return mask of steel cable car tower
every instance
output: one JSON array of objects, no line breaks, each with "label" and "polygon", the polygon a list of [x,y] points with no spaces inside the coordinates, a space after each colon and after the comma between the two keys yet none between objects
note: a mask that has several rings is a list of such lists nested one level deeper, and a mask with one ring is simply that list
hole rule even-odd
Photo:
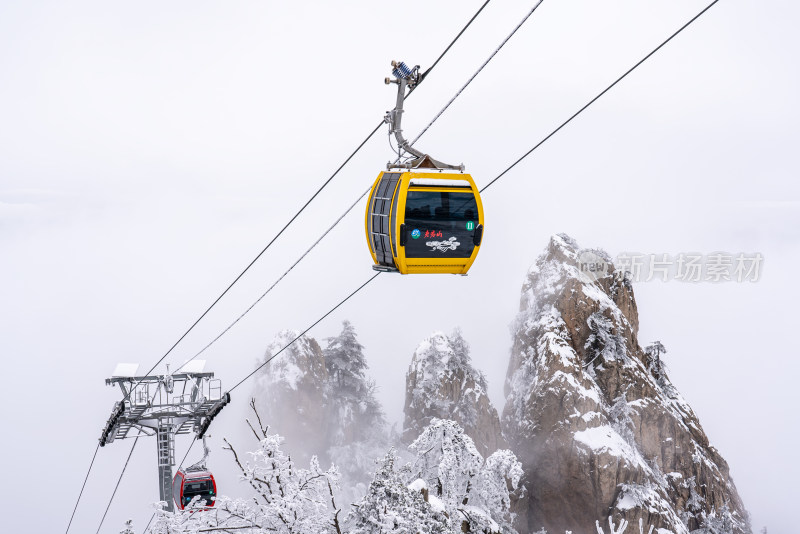
[{"label": "steel cable car tower", "polygon": [[172,468],[175,464],[175,435],[195,432],[197,438],[203,438],[212,420],[230,401],[230,393],[222,392],[220,379],[214,379],[214,372],[203,372],[205,360],[196,360],[190,365],[185,365],[181,373],[160,375],[146,376],[136,376],[138,364],[119,364],[111,378],[106,379],[106,385],[119,385],[124,399],[115,403],[110,416],[99,438],[101,447],[118,439],[125,439],[134,427],[143,435],[156,436],[160,501],[165,501],[169,511],[174,511],[173,484]]}]

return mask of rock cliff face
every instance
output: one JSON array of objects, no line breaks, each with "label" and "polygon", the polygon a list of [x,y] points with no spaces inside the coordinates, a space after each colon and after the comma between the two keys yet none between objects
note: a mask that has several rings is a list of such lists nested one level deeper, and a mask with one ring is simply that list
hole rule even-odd
[{"label": "rock cliff face", "polygon": [[659,356],[665,351],[659,343],[643,350],[638,341],[638,312],[630,283],[617,272],[605,252],[581,250],[570,237],[562,235],[553,237],[546,250],[530,270],[523,285],[520,311],[514,327],[513,344],[505,387],[507,400],[503,414],[504,435],[523,465],[526,492],[516,504],[518,516],[515,525],[520,532],[533,532],[543,527],[553,534],[570,530],[577,534],[596,533],[595,520],[606,526],[609,515],[637,526],[641,518],[646,533],[650,526],[678,534],[722,528],[737,533],[750,533],[746,512],[730,476],[726,462],[708,440],[696,415],[670,382]]},{"label": "rock cliff face", "polygon": [[478,451],[485,457],[497,450],[506,446],[502,436],[498,412],[492,405],[487,395],[486,379],[483,374],[472,366],[468,344],[457,330],[450,336],[437,332],[421,342],[414,353],[406,378],[405,417],[403,431],[403,440],[409,443],[414,440],[433,418],[454,420],[464,428],[466,434],[473,440]]},{"label": "rock cliff face", "polygon": [[[327,428],[329,418],[326,385],[329,379],[322,350],[315,339],[303,336],[266,366],[255,382],[253,395],[264,423],[270,425],[271,430],[285,436],[287,449],[304,460],[327,449],[328,436],[319,430]],[[285,330],[277,335],[267,348],[265,358],[269,358],[296,337],[300,332]]]},{"label": "rock cliff face", "polygon": [[[323,464],[334,463],[340,471],[344,497],[356,499],[369,482],[375,466],[374,460],[383,455],[389,446],[383,409],[375,396],[375,386],[368,374],[367,362],[353,326],[345,320],[340,335],[328,339],[324,350],[312,337],[302,336],[267,365],[258,376],[253,393],[263,424],[270,424],[271,431],[286,437],[286,450],[291,450],[294,458],[306,461],[314,454]],[[268,347],[264,358],[269,358],[298,336],[298,332],[287,330],[279,333]]]}]

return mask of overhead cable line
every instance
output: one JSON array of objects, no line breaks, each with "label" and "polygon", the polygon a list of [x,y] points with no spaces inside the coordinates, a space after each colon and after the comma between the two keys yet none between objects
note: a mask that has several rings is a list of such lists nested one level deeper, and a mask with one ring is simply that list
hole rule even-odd
[{"label": "overhead cable line", "polygon": [[[273,355],[228,390],[229,393],[236,389],[293,344],[304,335],[346,302],[370,283],[381,273],[377,272],[368,279],[308,327],[301,333],[284,346]],[[117,486],[112,494],[105,512],[101,521],[101,526],[112,503],[119,485],[125,472],[132,453],[139,436],[137,435],[136,439],[131,449],[130,453],[117,482]],[[178,469],[182,466],[191,449],[197,438],[195,435]],[[154,513],[144,531],[145,532],[152,521],[155,514]]]},{"label": "overhead cable line", "polygon": [[488,4],[492,0],[486,0],[473,16],[455,37],[451,42],[429,68],[425,72],[421,74],[421,78],[420,82],[434,69],[455,43],[472,23]]},{"label": "overhead cable line", "polygon": [[[249,270],[311,203],[329,184],[381,127],[384,123],[383,119],[361,142],[329,177],[312,195],[256,256],[211,304],[170,348],[150,369],[146,374],[147,375],[155,369],[195,327],[211,310]],[[492,0],[486,0],[483,4],[440,55],[431,67],[425,72],[423,77],[428,75],[488,4]]]},{"label": "overhead cable line", "polygon": [[416,137],[410,144],[414,145],[461,94],[480,73],[511,38],[521,27],[536,10],[540,6],[544,0],[538,0],[537,2],[512,31],[491,54],[478,69],[456,93],[450,100],[434,117],[429,123]]},{"label": "overhead cable line", "polygon": [[377,131],[383,123],[381,123],[367,136],[337,169],[317,190],[282,228],[256,256],[197,319],[157,362],[144,375],[149,375],[175,348],[231,289],[297,218],[352,158]]},{"label": "overhead cable line", "polygon": [[660,44],[607,87],[545,137],[503,171],[479,191],[482,193],[548,140],[564,127],[600,98],[647,60],[716,4],[720,0],[714,0]]},{"label": "overhead cable line", "polygon": [[96,532],[96,534],[99,534],[100,530],[101,529],[119,487],[132,455],[135,448],[141,435],[141,433],[136,436],[136,437],[132,445],[128,456],[110,498],[106,508]]},{"label": "overhead cable line", "polygon": [[[720,0],[715,0],[696,15],[610,85],[574,114],[524,155],[516,161],[484,187],[481,192],[487,189],[532,152],[566,125],[623,79],[645,61],[653,55],[718,2]],[[376,278],[381,273],[376,273],[363,284],[340,302],[258,367],[232,387],[229,391],[235,389],[284,351],[306,333]],[[318,240],[311,248],[315,246],[349,212],[363,195],[363,193],[359,198]],[[540,0],[526,18],[541,4]],[[303,257],[311,250],[308,250]],[[519,28],[520,24],[514,31]],[[422,135],[423,131],[417,138]],[[507,38],[503,44],[509,39]]]},{"label": "overhead cable line", "polygon": [[[527,152],[507,168],[495,178],[482,188],[480,192],[482,192],[489,188],[492,185],[528,156],[534,151],[551,137],[554,135],[575,118],[596,101],[612,88],[616,85],[629,74],[648,59],[653,55],[674,38],[701,16],[717,3],[720,0],[715,0],[712,2],[696,15],[675,32],[657,47],[638,62],[621,76],[617,79],[610,85],[600,93],[569,118],[560,125],[543,139]],[[332,308],[306,329],[299,335],[292,340],[286,345],[260,365],[236,384],[228,391],[232,391],[237,388],[257,372],[280,354],[287,348],[288,348],[301,337],[306,334],[306,333],[332,313],[347,301],[376,278],[380,273],[379,271],[360,286],[341,301],[337,305]],[[326,232],[311,248],[313,248],[323,237],[329,233],[332,229],[352,208],[355,204],[350,207],[340,219],[329,228]],[[333,177],[337,173],[341,170],[341,166],[328,181],[323,186],[327,184]],[[415,141],[427,130],[427,126],[426,129],[418,135]],[[376,128],[370,135],[370,138],[380,126],[380,124]],[[445,110],[450,105],[455,98],[445,106]],[[355,153],[355,152],[345,161],[346,164]],[[169,353],[169,352],[160,360],[156,365],[162,361]],[[485,6],[489,0],[480,8],[479,13]],[[540,0],[540,2],[535,6],[533,10],[535,10],[538,5],[544,0]],[[307,255],[310,249],[301,257],[301,259]],[[91,467],[94,462],[94,456],[92,462],[90,466],[89,471],[91,471]],[[467,25],[471,24],[475,17],[472,18]],[[258,258],[258,257],[247,267],[249,268]],[[299,211],[298,214],[291,220],[289,224],[299,215]],[[224,293],[214,302],[216,303],[224,294]],[[454,41],[458,39],[463,31],[459,34]],[[259,256],[269,247],[269,244],[262,252]],[[452,46],[452,42],[445,52]],[[358,147],[360,148],[366,141],[366,140]],[[356,202],[357,203],[363,195],[363,193]],[[299,260],[291,267],[293,268],[299,261]],[[237,279],[237,280],[245,273],[243,272]],[[437,116],[431,124],[438,118],[438,114]],[[232,283],[226,291],[232,287]],[[460,90],[456,97],[460,94]],[[76,502],[76,510],[78,504]],[[252,306],[247,310],[252,309]],[[78,500],[80,502],[80,495]],[[480,71],[484,67],[481,67]],[[430,70],[424,74],[427,74]],[[305,208],[305,205],[301,210]],[[288,273],[288,270],[284,275]],[[208,309],[204,314],[208,312]],[[227,331],[231,327],[228,327]],[[95,457],[97,452],[95,451]],[[130,460],[130,454],[128,458]],[[89,474],[87,473],[87,479]],[[437,63],[439,61],[437,58]],[[463,90],[465,88],[462,88],[462,92]],[[342,167],[345,165],[343,163]],[[284,231],[285,229],[287,227],[284,227]],[[271,245],[272,242],[270,242],[270,246]],[[235,279],[234,283],[237,281]],[[154,365],[153,369],[156,367]],[[82,495],[83,490],[81,490]],[[431,125],[429,124],[428,128]],[[441,59],[441,55],[440,57],[439,59]],[[441,115],[441,111],[440,113],[439,115]],[[185,337],[185,333],[183,337]],[[74,517],[74,510],[73,515]],[[187,453],[188,456],[188,450]],[[127,467],[127,461],[126,464]],[[123,471],[124,474],[124,468]],[[84,484],[85,487],[85,481]],[[112,498],[113,501],[113,495]],[[512,34],[513,36],[513,31]],[[318,194],[319,190],[317,193]],[[312,199],[313,201],[313,196]],[[213,303],[212,306],[213,308]],[[202,315],[201,318],[202,320]],[[198,321],[199,323],[199,318]],[[192,327],[193,328],[194,324]],[[188,330],[187,333],[188,335]],[[138,440],[138,435],[137,438]],[[135,447],[135,442],[134,445]]]},{"label": "overhead cable line", "polygon": [[[382,273],[377,272],[368,279],[308,327],[279,350],[233,386],[227,391],[230,393],[254,375],[309,331],[360,291]],[[118,479],[117,484],[107,506],[99,527],[97,533],[103,523],[115,496],[118,488],[126,469],[131,456],[140,436],[137,435],[126,462]],[[197,438],[195,435],[178,469],[180,470],[190,451]],[[148,524],[148,528],[153,519],[152,516]]]},{"label": "overhead cable line", "polygon": [[[252,266],[271,246],[275,241],[297,218],[305,209],[333,179],[341,170],[379,129],[385,122],[381,121],[356,148],[287,223],[217,298],[211,304],[184,333],[146,373],[147,376],[160,364],[230,290]],[[492,0],[486,0],[433,63],[431,67],[422,75],[424,79],[438,64],[462,35],[489,3]],[[66,532],[68,534],[94,463],[100,445],[96,449],[74,507]]]},{"label": "overhead cable line", "polygon": [[[131,457],[140,437],[143,433],[141,429],[140,429],[133,443],[127,459],[119,476],[115,487],[110,498],[97,530],[96,534],[99,534],[101,528],[106,518],[108,512],[112,504],[118,489],[126,470]],[[157,390],[150,399],[149,403],[151,404],[154,400],[157,394]]]},{"label": "overhead cable line", "polygon": [[71,516],[67,527],[66,532],[68,533],[70,528],[79,504],[81,497],[83,493],[88,480],[89,475],[91,471],[98,453],[100,446],[99,442],[98,442],[85,477]]},{"label": "overhead cable line", "polygon": [[342,305],[381,274],[381,272],[377,272],[366,281],[317,320],[273,355],[255,369],[232,387],[228,392],[231,392],[242,384],[293,344],[295,342]]},{"label": "overhead cable line", "polygon": [[[195,355],[182,363],[174,372],[178,371],[190,361],[196,359],[225,334],[246,315],[296,266],[323,240],[360,201],[371,189],[367,188],[339,218],[288,268],[264,293],[217,336]],[[418,135],[411,143],[412,146],[449,107],[461,94],[466,88],[481,72],[511,38],[536,10],[544,0],[538,0],[533,7],[476,71],[450,100]],[[462,30],[434,64],[420,76],[423,78],[433,69],[441,58],[486,5],[488,0],[479,10]]]},{"label": "overhead cable line", "polygon": [[192,357],[182,363],[174,372],[177,372],[190,362],[201,355],[232,328],[252,310],[260,301],[264,299],[281,280],[287,275],[318,245],[361,200],[369,191],[369,187],[350,205],[344,213],[337,218],[334,222],[305,252],[263,293],[242,313],[218,335],[202,349]]}]

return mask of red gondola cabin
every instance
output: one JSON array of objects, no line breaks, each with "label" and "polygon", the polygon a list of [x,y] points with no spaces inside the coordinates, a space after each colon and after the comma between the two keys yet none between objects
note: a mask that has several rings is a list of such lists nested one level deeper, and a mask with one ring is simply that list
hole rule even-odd
[{"label": "red gondola cabin", "polygon": [[211,472],[206,470],[202,470],[190,471],[181,469],[176,474],[173,481],[173,496],[178,508],[182,510],[191,502],[193,498],[199,496],[203,506],[208,507],[213,507],[216,499],[216,486],[214,478]]}]

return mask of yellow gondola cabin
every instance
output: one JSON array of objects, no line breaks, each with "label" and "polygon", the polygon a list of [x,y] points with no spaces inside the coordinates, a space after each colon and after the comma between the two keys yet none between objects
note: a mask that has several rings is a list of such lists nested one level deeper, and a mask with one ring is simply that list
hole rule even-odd
[{"label": "yellow gondola cabin", "polygon": [[470,174],[430,172],[381,172],[370,191],[365,220],[366,235],[375,270],[397,272],[403,274],[436,273],[467,274],[478,253],[482,239],[484,221],[482,204],[477,188]]}]

